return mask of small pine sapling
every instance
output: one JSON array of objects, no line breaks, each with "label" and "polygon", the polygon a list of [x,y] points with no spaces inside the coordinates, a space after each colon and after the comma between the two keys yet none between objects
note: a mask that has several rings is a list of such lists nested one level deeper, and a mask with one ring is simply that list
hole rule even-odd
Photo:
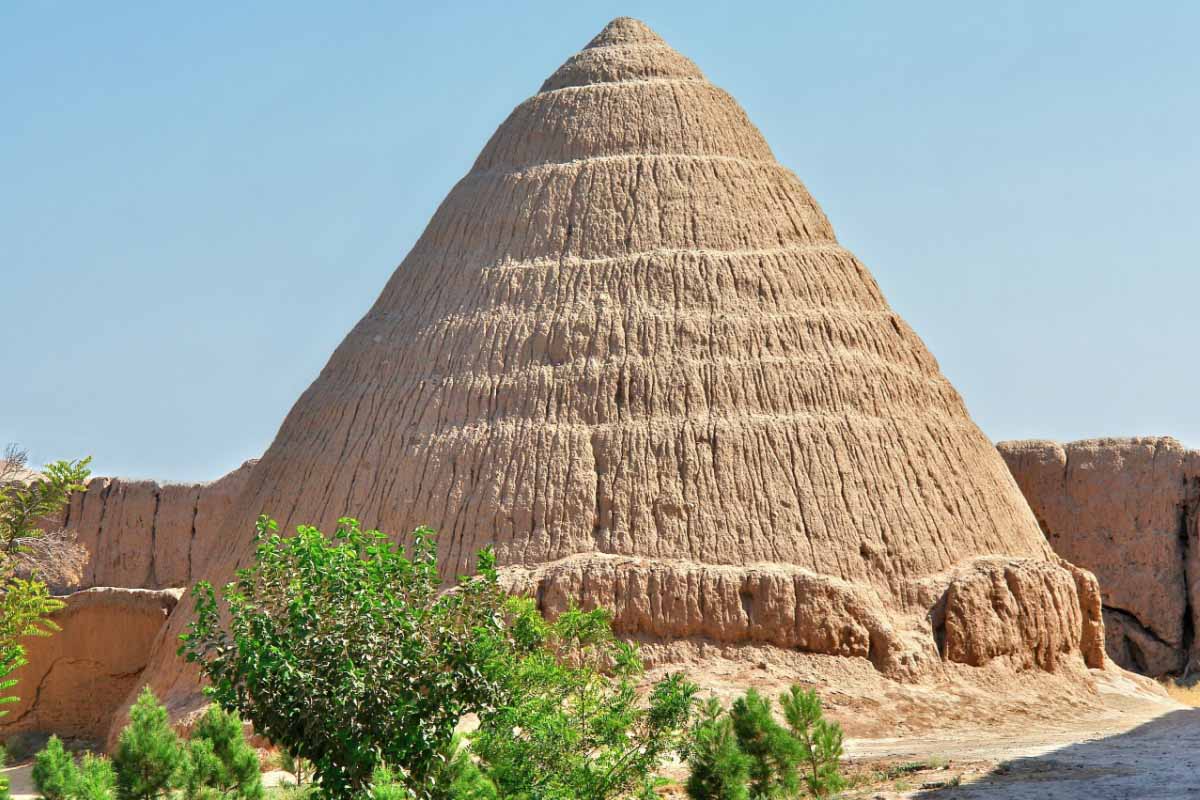
[{"label": "small pine sapling", "polygon": [[260,800],[264,793],[257,755],[245,738],[242,722],[236,714],[225,711],[216,705],[211,705],[193,729],[183,767],[183,778],[185,793],[190,800],[205,796],[204,788],[214,789],[220,796],[238,798],[242,800]]},{"label": "small pine sapling", "polygon": [[687,762],[690,770],[686,786],[687,795],[694,800],[748,800],[749,758],[740,750],[731,719],[724,711],[716,698],[711,698],[700,706],[698,715],[685,746],[681,751]]},{"label": "small pine sapling", "polygon": [[576,798],[599,800],[647,796],[654,790],[655,772],[666,754],[678,749],[686,734],[697,688],[681,675],[669,675],[657,681],[643,699],[636,688],[646,672],[635,647],[614,638],[610,613],[602,609],[585,612],[573,607],[548,624],[530,598],[514,598],[509,601],[510,628],[519,648],[511,663],[507,703],[480,717],[480,727],[471,737],[471,748],[500,796],[537,800]]},{"label": "small pine sapling", "polygon": [[381,764],[376,767],[373,773],[371,787],[369,796],[374,800],[412,800],[413,796],[401,781],[400,777],[386,766]]},{"label": "small pine sapling", "polygon": [[220,793],[209,784],[221,770],[221,763],[214,750],[212,743],[206,739],[195,738],[187,744],[178,782],[183,790],[183,794],[186,800],[206,800],[217,797]]},{"label": "small pine sapling", "polygon": [[84,755],[77,769],[74,785],[71,791],[71,800],[112,800],[116,779],[112,764],[107,758],[89,753]]},{"label": "small pine sapling", "polygon": [[730,715],[739,747],[749,759],[749,793],[752,800],[766,800],[770,798],[793,797],[800,791],[800,781],[797,770],[802,755],[799,741],[774,720],[770,698],[761,695],[753,688],[732,704]]},{"label": "small pine sapling", "polygon": [[496,800],[497,792],[494,784],[486,776],[472,758],[462,734],[455,734],[442,752],[440,766],[431,776],[429,794],[430,800]]},{"label": "small pine sapling", "polygon": [[56,736],[52,736],[43,750],[36,754],[32,771],[32,779],[40,794],[47,800],[68,800],[71,794],[77,779],[77,768],[71,755],[67,753],[60,739]]},{"label": "small pine sapling", "polygon": [[824,719],[821,702],[815,691],[793,685],[789,691],[780,695],[780,703],[792,735],[801,744],[801,766],[809,793],[816,798],[828,798],[845,788],[846,783],[840,772],[840,762],[843,752],[843,733],[839,725]]},{"label": "small pine sapling", "polygon": [[166,709],[157,700],[150,688],[146,686],[129,712],[130,722],[121,734],[112,761],[116,774],[116,787],[118,800],[148,800],[169,794],[174,785],[184,760],[184,747],[169,723]]}]

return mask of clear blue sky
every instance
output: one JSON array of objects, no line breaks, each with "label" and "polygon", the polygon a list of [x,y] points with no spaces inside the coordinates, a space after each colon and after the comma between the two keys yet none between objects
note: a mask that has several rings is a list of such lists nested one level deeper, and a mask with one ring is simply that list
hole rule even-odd
[{"label": "clear blue sky", "polygon": [[0,10],[0,334],[7,384],[0,393],[0,441],[22,442],[37,462],[91,452],[99,473],[182,479],[210,479],[265,449],[290,406],[381,289],[437,205],[508,112],[615,15],[641,17],[741,102],[784,164],[796,172],[823,205],[842,240],[872,269],[893,305],[922,335],[986,432],[994,439],[1166,433],[1200,446],[1200,47],[1198,2],[741,2],[722,7],[691,2],[401,3],[394,2],[88,3],[10,0]]}]

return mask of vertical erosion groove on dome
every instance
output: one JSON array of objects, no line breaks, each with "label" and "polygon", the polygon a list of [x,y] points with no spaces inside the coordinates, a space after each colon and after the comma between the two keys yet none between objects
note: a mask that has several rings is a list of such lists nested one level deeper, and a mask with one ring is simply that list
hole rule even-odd
[{"label": "vertical erosion groove on dome", "polygon": [[[613,607],[619,630],[647,641],[753,642],[813,653],[866,657],[887,674],[913,677],[946,660],[977,665],[997,659],[1052,671],[1067,660],[1099,664],[1102,635],[1094,578],[1054,557],[1006,467],[916,334],[891,310],[867,269],[838,242],[825,215],[796,176],[780,164],[738,104],[640,22],[618,18],[511,113],[440,207],[381,295],[291,411],[227,522],[229,533],[250,529],[257,513],[326,526],[349,512],[389,532],[435,527],[447,577],[468,570],[478,549],[492,543],[515,586],[535,593],[551,613],[573,600]],[[248,539],[239,539],[223,568],[226,575],[250,554]]]}]

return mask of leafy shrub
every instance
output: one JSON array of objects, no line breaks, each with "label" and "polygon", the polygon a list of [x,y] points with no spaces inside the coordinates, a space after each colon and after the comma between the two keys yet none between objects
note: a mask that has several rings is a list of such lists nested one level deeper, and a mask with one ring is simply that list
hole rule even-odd
[{"label": "leafy shrub", "polygon": [[145,687],[129,712],[130,722],[120,735],[112,761],[116,774],[117,797],[121,800],[147,800],[168,794],[184,761],[184,747],[169,723],[166,710],[158,701],[149,687]]},{"label": "leafy shrub", "polygon": [[44,582],[33,579],[37,562],[28,564],[32,546],[45,535],[38,525],[42,519],[56,515],[68,501],[72,491],[86,491],[83,483],[89,474],[90,458],[74,462],[60,461],[46,467],[43,478],[27,483],[21,479],[26,460],[24,453],[10,446],[0,461],[0,705],[15,703],[17,698],[2,694],[17,684],[10,676],[26,662],[25,651],[19,639],[29,636],[48,636],[58,627],[46,617],[63,606],[62,601],[52,598]]},{"label": "leafy shrub", "polygon": [[[20,639],[31,636],[47,636],[59,629],[57,625],[47,618],[51,613],[62,608],[64,604],[51,596],[45,584],[37,581],[16,577],[9,573],[5,574],[5,556],[0,553],[0,706],[17,702],[17,697],[1,694],[16,685],[16,680],[8,677],[26,663],[25,650]],[[8,712],[0,708],[0,718]]]},{"label": "leafy shrub", "polygon": [[747,785],[749,780],[749,758],[740,750],[731,720],[715,698],[710,698],[702,707],[683,753],[687,760],[690,772],[686,784],[687,795],[695,800],[746,800],[749,796]]},{"label": "leafy shrub", "polygon": [[36,755],[32,771],[32,779],[40,794],[47,800],[68,800],[77,780],[77,769],[72,756],[65,749],[61,741],[56,735],[49,739],[45,748]]},{"label": "leafy shrub", "polygon": [[826,798],[845,788],[845,782],[839,771],[840,760],[843,753],[843,734],[840,726],[824,719],[820,700],[815,691],[811,690],[806,691],[794,684],[788,692],[780,695],[780,703],[792,734],[800,744],[801,763],[809,793],[815,798]]},{"label": "leafy shrub", "polygon": [[87,491],[84,483],[90,474],[90,457],[77,461],[58,461],[45,467],[41,476],[27,483],[18,478],[25,465],[26,454],[10,446],[0,462],[0,551],[7,557],[15,556],[35,540],[43,537],[44,531],[38,526],[43,519],[56,516],[68,502],[73,491]]},{"label": "leafy shrub", "polygon": [[364,531],[356,520],[343,518],[331,540],[314,527],[301,526],[292,538],[279,537],[276,523],[263,516],[257,526],[255,566],[241,570],[222,594],[224,617],[212,586],[202,582],[195,587],[196,614],[179,650],[209,678],[211,696],[224,708],[237,710],[255,729],[288,751],[311,761],[323,793],[332,798],[360,797],[369,791],[374,771],[383,762],[397,769],[410,792],[426,794],[440,753],[452,739],[455,725],[467,713],[484,712],[496,702],[504,685],[495,667],[506,641],[502,611],[504,600],[490,551],[481,552],[476,576],[462,580],[454,592],[441,592],[432,530],[420,528],[412,536],[411,558],[379,531]]},{"label": "leafy shrub", "polygon": [[193,729],[182,768],[182,782],[187,800],[195,800],[211,794],[248,800],[259,800],[264,795],[257,754],[245,739],[242,722],[238,716],[211,705]]},{"label": "leafy shrub", "polygon": [[667,753],[681,745],[696,688],[676,674],[653,685],[646,706],[641,705],[636,687],[644,672],[634,647],[614,639],[609,612],[569,610],[551,624],[544,621],[531,600],[513,597],[508,606],[516,648],[506,665],[507,703],[482,715],[470,745],[501,797],[540,798],[586,798],[600,800],[652,790],[653,772]]}]

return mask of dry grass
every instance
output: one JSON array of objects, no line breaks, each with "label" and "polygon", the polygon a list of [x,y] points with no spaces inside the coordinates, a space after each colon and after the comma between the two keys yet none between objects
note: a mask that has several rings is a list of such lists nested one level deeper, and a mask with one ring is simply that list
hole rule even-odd
[{"label": "dry grass", "polygon": [[76,532],[68,529],[47,530],[42,535],[18,540],[19,552],[13,556],[14,572],[19,577],[44,581],[55,594],[69,591],[80,584],[89,556],[88,550],[78,542]]},{"label": "dry grass", "polygon": [[964,781],[964,773],[970,770],[970,766],[962,763],[953,763],[948,759],[936,756],[916,761],[908,761],[893,759],[843,762],[844,775],[847,780],[847,790],[839,797],[862,799],[880,797],[880,790],[905,793],[920,790],[928,790],[959,786]]},{"label": "dry grass", "polygon": [[1163,680],[1162,684],[1170,697],[1180,703],[1193,707],[1200,707],[1200,682],[1194,678],[1186,684],[1177,679],[1171,678]]}]

